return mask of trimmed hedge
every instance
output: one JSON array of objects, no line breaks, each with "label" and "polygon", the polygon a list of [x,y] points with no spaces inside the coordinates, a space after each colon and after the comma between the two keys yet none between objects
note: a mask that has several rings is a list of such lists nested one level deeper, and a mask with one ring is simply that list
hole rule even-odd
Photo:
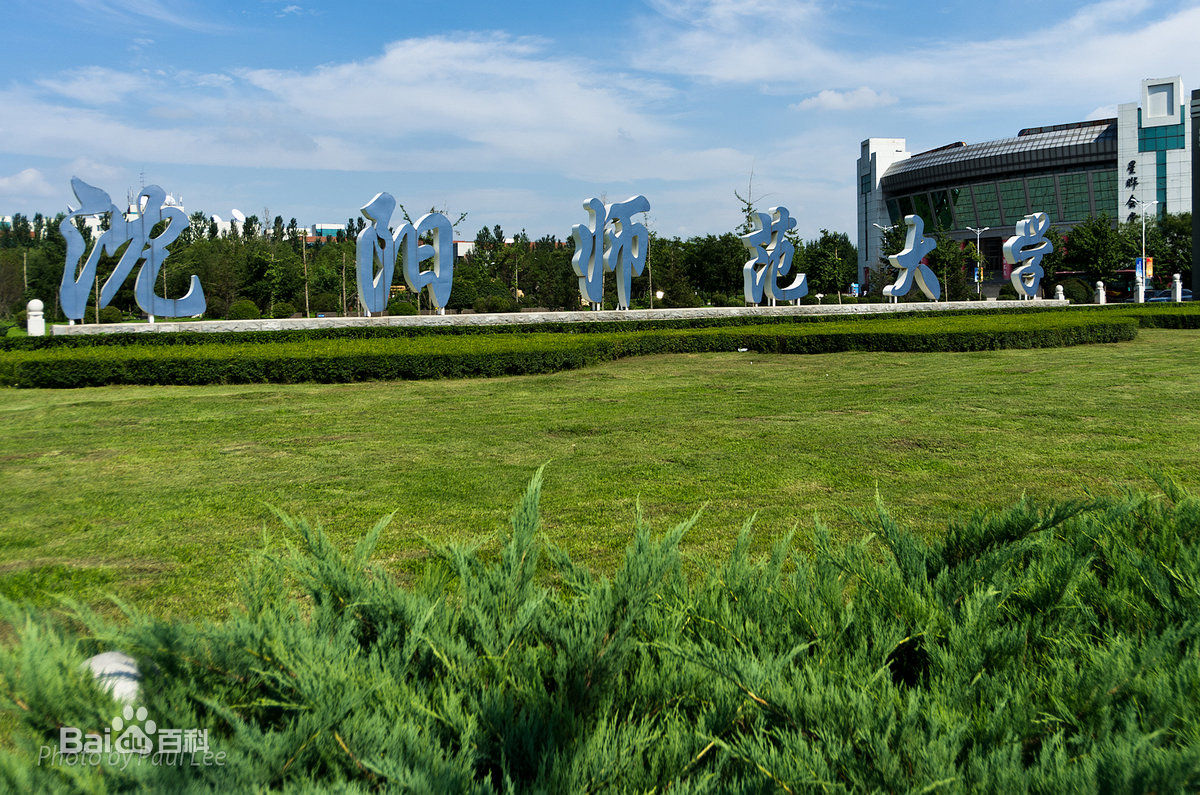
[{"label": "trimmed hedge", "polygon": [[[928,311],[909,310],[892,313],[863,315],[805,315],[748,317],[740,316],[677,319],[559,322],[478,326],[387,326],[365,325],[361,327],[231,332],[129,332],[89,335],[49,336],[17,341],[0,341],[0,350],[29,350],[62,347],[203,345],[224,344],[252,344],[327,340],[408,338],[428,336],[460,336],[550,333],[578,334],[660,330],[715,328],[734,326],[782,326],[817,323],[872,323],[911,318],[929,318]],[[1019,315],[1030,314],[1066,315],[1075,310],[1048,310],[1013,302],[1001,309],[964,308],[936,312],[938,317]],[[1200,323],[1200,303],[1195,308],[1183,307],[1196,313]],[[1109,311],[1121,311],[1122,307],[1114,306]]]},{"label": "trimmed hedge", "polygon": [[844,351],[960,351],[1048,347],[1133,340],[1138,325],[1130,319],[1041,314],[1018,317],[926,317],[868,323],[854,322],[575,334],[534,333],[304,341],[254,345],[100,346],[11,353],[0,357],[0,385],[46,388],[67,388],[115,384],[332,383],[374,380],[480,377],[555,372],[631,356],[651,354],[750,351],[768,353],[820,353]]}]

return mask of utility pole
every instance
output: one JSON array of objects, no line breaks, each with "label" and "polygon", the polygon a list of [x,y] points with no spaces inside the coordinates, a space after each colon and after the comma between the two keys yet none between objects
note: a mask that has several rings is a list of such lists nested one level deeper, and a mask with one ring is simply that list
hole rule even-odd
[{"label": "utility pole", "polygon": [[647,255],[647,268],[649,288],[649,297],[650,309],[654,309],[654,295],[652,277],[652,272],[649,261],[649,257]]}]

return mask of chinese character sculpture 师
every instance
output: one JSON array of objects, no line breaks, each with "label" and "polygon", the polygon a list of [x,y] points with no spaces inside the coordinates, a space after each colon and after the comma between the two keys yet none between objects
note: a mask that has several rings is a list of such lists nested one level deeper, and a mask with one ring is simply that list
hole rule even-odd
[{"label": "chinese character sculpture \u5e08", "polygon": [[781,288],[778,284],[778,278],[789,273],[793,264],[794,246],[785,234],[796,226],[796,220],[791,217],[786,207],[771,207],[767,213],[753,213],[754,230],[739,237],[753,256],[743,267],[744,281],[744,296],[747,304],[761,304],[765,293],[771,306],[778,301],[798,300],[808,294],[806,274],[798,274],[789,287]]},{"label": "chinese character sculpture \u5e08", "polygon": [[1050,220],[1046,213],[1040,212],[1026,216],[1016,224],[1014,236],[1007,239],[1003,246],[1003,255],[1006,262],[1017,267],[1012,268],[1010,278],[1015,290],[1023,300],[1035,298],[1045,273],[1040,263],[1044,257],[1053,252],[1053,244],[1044,237],[1050,228]]},{"label": "chinese character sculpture \u5e08", "polygon": [[[360,210],[371,223],[359,233],[356,243],[356,258],[359,298],[368,315],[383,312],[387,305],[397,257],[402,257],[404,279],[410,290],[418,295],[428,286],[431,301],[439,314],[443,314],[451,294],[453,279],[453,227],[442,213],[429,213],[419,218],[415,226],[407,222],[391,233],[389,225],[397,201],[389,194],[381,192]],[[420,263],[433,259],[433,268],[422,271]],[[420,243],[420,238],[427,234],[431,236],[431,244]],[[377,262],[380,270],[374,270]]]},{"label": "chinese character sculpture \u5e08", "polygon": [[[166,204],[166,192],[157,185],[147,186],[140,192],[136,209],[127,217],[111,200],[107,192],[72,177],[72,189],[81,206],[64,217],[59,227],[67,245],[66,260],[60,290],[60,302],[64,313],[72,322],[82,320],[95,279],[101,254],[115,256],[124,244],[128,243],[115,268],[99,291],[98,308],[108,305],[134,268],[141,264],[135,280],[134,294],[137,305],[152,318],[198,316],[205,312],[206,302],[198,277],[192,274],[188,291],[182,298],[170,299],[155,294],[155,283],[168,253],[167,248],[188,226],[188,218],[180,207]],[[75,218],[109,215],[109,228],[103,231],[93,245],[80,269],[79,264],[84,257],[86,243],[75,223]],[[162,222],[167,223],[156,237],[152,231]]]},{"label": "chinese character sculpture \u5e08", "polygon": [[920,261],[937,247],[936,241],[924,236],[923,219],[917,215],[909,215],[904,218],[907,229],[905,248],[898,253],[888,257],[889,261],[899,272],[894,283],[883,288],[883,294],[894,300],[899,297],[907,294],[915,281],[923,293],[931,300],[937,301],[940,296],[940,285],[933,271]]},{"label": "chinese character sculpture \u5e08", "polygon": [[633,275],[641,276],[647,262],[648,232],[644,224],[631,222],[631,215],[649,211],[650,205],[644,196],[639,195],[618,203],[605,205],[597,198],[593,198],[583,204],[589,215],[589,225],[575,225],[572,230],[576,250],[572,257],[572,266],[579,279],[581,297],[595,309],[599,309],[603,301],[603,285],[604,271],[616,273],[618,309],[628,309]]}]

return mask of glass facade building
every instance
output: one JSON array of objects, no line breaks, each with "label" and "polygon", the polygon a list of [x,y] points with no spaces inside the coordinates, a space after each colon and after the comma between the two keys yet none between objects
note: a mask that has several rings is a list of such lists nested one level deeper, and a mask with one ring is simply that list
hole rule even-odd
[{"label": "glass facade building", "polygon": [[927,230],[940,230],[959,242],[977,239],[971,228],[989,228],[981,237],[981,250],[990,268],[1000,267],[1002,241],[1013,234],[1016,223],[1029,213],[1046,212],[1057,229],[1068,236],[1071,227],[1091,215],[1105,214],[1115,222],[1138,218],[1138,213],[1191,211],[1190,157],[1186,157],[1190,126],[1179,77],[1142,80],[1142,102],[1120,105],[1118,117],[1024,129],[1014,137],[974,144],[959,142],[917,154],[907,153],[904,139],[869,139],[863,142],[857,172],[859,281],[877,265],[882,228],[898,224],[909,214],[921,216]]}]

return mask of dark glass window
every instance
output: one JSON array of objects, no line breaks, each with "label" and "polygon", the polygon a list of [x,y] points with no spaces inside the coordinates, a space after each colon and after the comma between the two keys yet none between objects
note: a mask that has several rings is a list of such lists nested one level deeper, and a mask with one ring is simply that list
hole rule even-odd
[{"label": "dark glass window", "polygon": [[977,224],[985,226],[996,227],[1001,224],[999,205],[995,183],[983,183],[973,186],[975,201],[978,212]]},{"label": "dark glass window", "polygon": [[886,203],[887,208],[891,225],[895,225],[901,222],[902,218],[897,200],[893,199],[888,199]]},{"label": "dark glass window", "polygon": [[1022,180],[1013,180],[999,183],[1000,198],[1004,216],[1004,224],[1014,224],[1027,214],[1024,185]]},{"label": "dark glass window", "polygon": [[1058,185],[1062,203],[1063,221],[1074,222],[1086,219],[1091,214],[1087,173],[1077,173],[1075,174],[1065,174],[1058,177]]},{"label": "dark glass window", "polygon": [[1117,193],[1118,185],[1117,172],[1113,170],[1091,171],[1091,186],[1096,215],[1107,214],[1120,218],[1120,214],[1117,207]]},{"label": "dark glass window", "polygon": [[930,193],[932,204],[933,214],[938,227],[945,230],[950,230],[954,228],[954,219],[951,211],[950,202],[950,198],[945,190],[938,190]]},{"label": "dark glass window", "polygon": [[1032,177],[1027,179],[1027,185],[1029,198],[1030,212],[1046,212],[1051,218],[1053,222],[1058,220],[1058,206],[1053,176],[1048,176],[1042,177]]},{"label": "dark glass window", "polygon": [[962,229],[968,226],[977,226],[972,200],[971,188],[967,187],[949,189],[949,196],[957,221],[958,228]]},{"label": "dark glass window", "polygon": [[935,227],[933,214],[926,193],[917,194],[912,197],[914,213],[922,218],[926,230],[931,230]]}]

